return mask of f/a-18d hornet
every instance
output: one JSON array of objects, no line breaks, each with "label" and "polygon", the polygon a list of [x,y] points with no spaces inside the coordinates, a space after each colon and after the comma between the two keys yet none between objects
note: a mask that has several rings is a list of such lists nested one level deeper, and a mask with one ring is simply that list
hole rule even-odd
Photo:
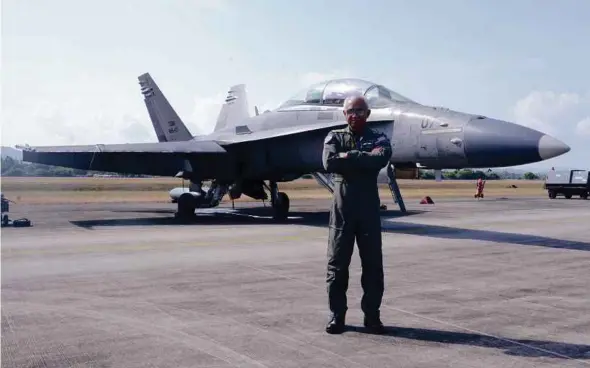
[{"label": "f/a-18d hornet", "polygon": [[[310,173],[326,188],[332,192],[332,183],[322,164],[323,141],[330,130],[347,126],[342,110],[345,99],[350,96],[365,96],[371,109],[369,126],[386,135],[391,141],[393,152],[389,165],[385,168],[394,200],[405,211],[403,200],[396,181],[397,177],[416,177],[419,167],[437,170],[448,169],[505,167],[542,161],[568,152],[570,147],[549,135],[520,125],[479,115],[420,104],[382,85],[359,79],[336,79],[314,84],[296,94],[274,110],[250,116],[244,84],[231,87],[219,114],[214,130],[210,134],[193,136],[162,93],[148,72],[138,77],[144,99],[159,142],[144,143],[25,147],[23,161],[96,171],[179,177],[190,180],[190,190],[177,192],[177,216],[194,215],[197,208],[216,207],[226,193],[233,200],[245,195],[258,200],[267,200],[269,193],[275,219],[286,219],[289,209],[289,195],[278,190],[278,183],[292,181]],[[210,181],[211,185],[204,191],[203,181]]]}]

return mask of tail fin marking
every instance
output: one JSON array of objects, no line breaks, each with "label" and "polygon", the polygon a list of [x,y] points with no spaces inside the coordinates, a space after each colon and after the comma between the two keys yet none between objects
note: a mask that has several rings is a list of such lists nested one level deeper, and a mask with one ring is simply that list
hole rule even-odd
[{"label": "tail fin marking", "polygon": [[181,119],[172,107],[149,73],[145,73],[138,77],[139,82],[144,99],[150,118],[159,142],[180,141],[187,141],[192,139],[193,137]]},{"label": "tail fin marking", "polygon": [[247,96],[244,84],[239,84],[231,87],[230,88],[224,103],[221,108],[214,130],[215,131],[230,127],[234,127],[243,123],[243,120],[249,117]]}]

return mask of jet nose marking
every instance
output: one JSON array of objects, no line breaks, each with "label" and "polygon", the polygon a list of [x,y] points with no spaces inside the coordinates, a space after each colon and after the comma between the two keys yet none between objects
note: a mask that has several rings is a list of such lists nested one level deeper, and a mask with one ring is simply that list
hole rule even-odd
[{"label": "jet nose marking", "polygon": [[570,151],[570,147],[564,143],[548,135],[543,135],[539,141],[538,148],[540,157],[545,160],[564,154]]}]

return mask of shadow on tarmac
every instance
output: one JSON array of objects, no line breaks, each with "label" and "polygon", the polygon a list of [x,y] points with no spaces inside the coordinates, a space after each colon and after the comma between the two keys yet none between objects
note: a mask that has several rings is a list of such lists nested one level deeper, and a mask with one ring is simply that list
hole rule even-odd
[{"label": "shadow on tarmac", "polygon": [[[291,212],[288,220],[281,222],[273,221],[270,208],[218,209],[211,211],[199,211],[194,219],[181,221],[173,218],[174,210],[151,209],[133,210],[116,210],[111,212],[123,213],[170,214],[170,216],[71,221],[72,224],[88,229],[103,227],[165,225],[175,226],[222,225],[275,225],[280,226],[301,225],[327,228],[329,217],[328,211]],[[495,337],[483,334],[428,329],[387,326],[385,336],[431,342],[474,346],[502,350],[508,355],[524,357],[546,357],[560,359],[590,359],[590,345],[584,345],[541,340],[521,339],[512,339],[499,336]],[[477,230],[443,226],[390,221],[383,221],[383,232],[404,234],[447,239],[468,239],[519,245],[547,247],[560,249],[590,251],[590,243],[563,240],[541,236],[485,230]],[[420,214],[427,211],[409,211],[405,214],[395,210],[382,211],[382,217],[392,219]],[[346,330],[361,333],[368,333],[364,328],[349,325]]]},{"label": "shadow on tarmac", "polygon": [[[149,209],[145,210],[119,210],[115,212],[170,214],[170,216],[88,220],[70,221],[74,225],[88,229],[103,227],[166,225],[186,226],[205,225],[211,226],[220,225],[275,225],[279,226],[300,225],[320,227],[327,227],[329,219],[329,211],[296,211],[290,212],[289,218],[285,221],[276,221],[272,219],[271,209],[267,208],[225,209],[216,209],[208,211],[198,211],[194,219],[180,220],[173,217],[174,210]],[[384,221],[382,229],[384,233],[395,233],[447,239],[468,240],[466,239],[527,246],[533,246],[582,251],[590,251],[590,243],[586,242],[565,240],[542,236],[486,230],[468,229],[455,227],[391,221]],[[420,214],[427,211],[409,211],[405,213],[395,210],[385,210],[381,212],[383,218],[392,219]]]},{"label": "shadow on tarmac", "polygon": [[[541,340],[521,339],[512,339],[499,336],[495,337],[483,334],[416,328],[386,326],[384,335],[392,337],[439,343],[465,345],[488,348],[501,349],[508,355],[526,357],[545,357],[561,359],[590,359],[590,345],[575,344]],[[370,333],[363,327],[347,326],[347,330],[362,333]]]}]

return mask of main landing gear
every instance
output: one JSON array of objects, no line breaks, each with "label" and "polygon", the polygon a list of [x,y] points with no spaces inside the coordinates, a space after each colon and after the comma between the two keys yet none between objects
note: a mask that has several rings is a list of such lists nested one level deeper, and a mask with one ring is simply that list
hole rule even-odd
[{"label": "main landing gear", "polygon": [[191,182],[190,191],[182,194],[177,201],[177,211],[174,216],[179,219],[192,219],[196,218],[195,210],[198,208],[212,208],[218,206],[223,196],[228,192],[228,185],[221,185],[213,181],[207,191],[203,190],[201,182]]},{"label": "main landing gear", "polygon": [[[205,192],[199,183],[192,183],[193,187],[190,192],[184,193],[178,198],[178,210],[176,214],[176,218],[190,218],[195,217],[195,210],[198,208],[210,208],[215,207],[219,204],[221,199],[228,191],[228,186],[213,183],[209,190]],[[269,190],[274,220],[280,221],[287,220],[290,207],[290,201],[287,194],[278,190],[277,182],[271,180],[268,185],[263,182],[263,186]],[[403,213],[407,212],[400,190],[395,177],[395,171],[394,166],[390,164],[387,168],[388,183],[394,202],[397,203]],[[331,179],[331,175],[317,172],[312,174],[318,182],[332,193],[335,189]]]},{"label": "main landing gear", "polygon": [[[213,181],[207,191],[203,190],[202,183],[191,181],[191,186],[189,191],[180,195],[177,201],[177,211],[174,216],[178,219],[192,219],[196,218],[195,210],[199,208],[212,208],[218,206],[222,198],[226,193],[230,192],[230,198],[238,198],[242,193],[240,188],[238,188],[238,194],[232,192],[227,184],[222,185]],[[290,206],[290,201],[287,194],[278,190],[278,186],[276,182],[271,181],[268,185],[262,181],[263,188],[260,188],[263,192],[265,187],[270,193],[270,198],[273,210],[273,219],[278,221],[287,220]],[[252,197],[258,199],[266,199],[266,193],[262,192],[262,196],[259,191],[255,194],[250,190],[247,194]]]},{"label": "main landing gear", "polygon": [[287,194],[278,190],[278,186],[276,182],[270,182],[268,188],[270,192],[271,202],[273,210],[273,219],[280,221],[287,219],[290,205],[290,201]]}]

